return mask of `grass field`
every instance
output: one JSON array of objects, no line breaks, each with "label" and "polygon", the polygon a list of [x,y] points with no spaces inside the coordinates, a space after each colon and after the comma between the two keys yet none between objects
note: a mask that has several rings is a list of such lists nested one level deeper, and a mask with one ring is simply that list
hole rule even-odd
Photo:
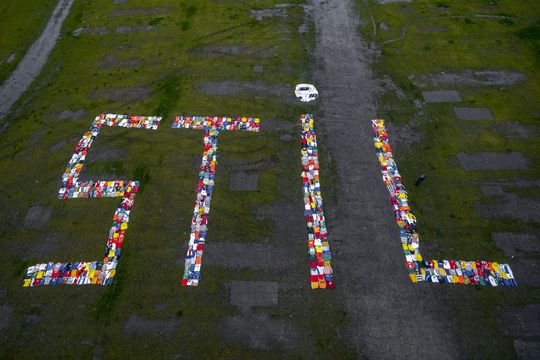
[{"label": "grass field", "polygon": [[[421,241],[427,248],[423,256],[431,258],[489,259],[513,263],[492,243],[491,232],[539,233],[537,221],[511,218],[486,219],[477,210],[494,202],[493,197],[482,193],[481,187],[491,183],[502,184],[505,192],[516,192],[523,198],[538,199],[538,188],[534,184],[540,173],[540,139],[538,135],[540,86],[538,78],[540,68],[538,15],[540,11],[539,3],[534,1],[421,1],[380,5],[375,1],[357,1],[358,8],[364,16],[361,30],[366,39],[372,39],[381,52],[375,67],[378,77],[389,76],[402,93],[387,89],[381,99],[379,116],[390,123],[390,137],[400,138],[394,150],[405,183],[411,195],[413,212],[418,216]],[[460,329],[469,358],[511,358],[515,356],[510,338],[502,336],[496,316],[500,308],[517,304],[538,303],[540,296],[539,290],[524,279],[518,290],[497,292],[481,289],[472,297],[456,291],[455,305],[461,309],[461,323],[480,311],[477,327]],[[522,152],[531,162],[525,170],[499,170],[465,171],[459,165],[455,156],[461,152]],[[422,76],[445,73],[462,73],[466,71],[496,70],[519,72],[527,77],[518,83],[493,86],[458,83],[435,84],[429,81],[422,82]],[[495,120],[468,121],[456,119],[452,106],[490,107]],[[422,103],[422,90],[456,89],[464,101],[460,103]],[[513,136],[512,128],[518,126],[528,129],[526,137]],[[421,187],[415,187],[414,183],[420,174],[427,174],[427,179]],[[519,180],[529,182],[525,187],[512,185]],[[497,16],[497,18],[481,17],[477,15]],[[531,259],[538,259],[537,255],[531,254]]]},{"label": "grass field", "polygon": [[[286,17],[270,17],[257,22],[249,11],[274,7],[277,1],[259,1],[256,5],[231,1],[131,1],[123,6],[104,1],[76,1],[62,29],[63,34],[42,74],[14,108],[8,129],[2,134],[0,166],[0,219],[3,302],[12,320],[2,343],[2,358],[65,357],[85,358],[101,354],[107,358],[192,357],[204,350],[208,357],[235,358],[250,356],[277,358],[281,355],[260,350],[247,350],[220,337],[219,320],[238,311],[228,302],[228,280],[283,280],[297,287],[280,291],[280,307],[269,310],[271,321],[294,323],[309,337],[294,336],[295,347],[303,353],[321,357],[336,354],[343,358],[350,356],[349,350],[336,341],[336,332],[327,332],[327,325],[342,326],[345,317],[340,300],[331,293],[307,299],[307,260],[303,240],[287,246],[288,255],[295,259],[294,273],[203,265],[204,286],[187,290],[180,287],[184,256],[193,209],[194,191],[202,148],[202,132],[170,129],[172,115],[235,115],[254,116],[277,123],[294,123],[304,107],[292,104],[294,84],[309,76],[306,52],[313,41],[313,33],[297,33],[298,23],[303,23],[303,9],[290,0]],[[212,204],[209,242],[263,242],[277,245],[273,217],[255,217],[256,210],[282,202],[296,202],[301,215],[302,205],[298,175],[301,167],[296,139],[299,127],[289,131],[266,131],[259,134],[229,133],[220,134],[218,178]],[[56,201],[60,177],[78,139],[90,125],[95,115],[106,112],[165,116],[158,131],[105,129],[92,148],[84,176],[91,178],[143,180],[142,193],[137,197],[116,281],[111,288],[77,287],[22,289],[22,278],[26,267],[36,262],[100,259],[116,200]],[[198,87],[205,82],[231,82],[262,83],[261,94],[205,95]],[[249,193],[229,192],[229,174],[246,165],[259,176],[259,191]],[[51,218],[43,230],[26,229],[22,224],[29,207],[36,204],[53,208]],[[148,334],[125,335],[124,324],[133,315],[154,319],[158,325]],[[282,96],[271,95],[264,89],[285,84],[289,90]],[[175,324],[173,335],[160,334],[160,325]],[[60,120],[63,111],[79,111],[79,115]],[[264,72],[253,72],[254,65],[263,65]],[[266,160],[279,158],[279,167]],[[314,317],[309,308],[321,308]],[[233,49],[241,49],[241,54],[228,54]],[[293,136],[280,140],[286,132]],[[119,26],[133,27],[124,32]]]},{"label": "grass field", "polygon": [[[384,328],[371,329],[352,323],[343,290],[313,292],[309,287],[300,175],[298,115],[305,112],[322,113],[317,104],[301,105],[294,101],[293,85],[313,80],[315,35],[312,20],[304,14],[303,0],[242,2],[231,0],[132,0],[117,4],[110,0],[76,1],[63,27],[62,35],[41,74],[0,125],[0,273],[0,358],[159,358],[280,359],[284,358],[349,359],[360,357],[353,349],[351,329],[360,329],[367,343],[373,333],[384,334]],[[482,192],[484,186],[497,184],[520,199],[537,200],[540,148],[538,132],[540,108],[539,4],[534,1],[420,1],[380,5],[376,0],[357,0],[362,34],[381,51],[373,65],[377,78],[386,79],[385,91],[380,93],[378,117],[388,120],[395,157],[411,197],[425,258],[477,259],[532,265],[539,260],[537,252],[513,259],[494,246],[492,232],[539,233],[536,219],[484,217],[479,209],[495,204],[495,198]],[[61,176],[78,140],[101,112],[164,116],[158,131],[105,127],[91,148],[82,178],[142,180],[141,190],[135,202],[115,282],[111,287],[76,286],[22,288],[22,282],[27,266],[46,261],[87,261],[101,258],[113,211],[119,199],[56,200]],[[441,290],[442,313],[450,318],[446,326],[466,358],[508,359],[516,357],[512,337],[503,335],[497,313],[511,306],[540,303],[540,292],[532,273],[514,289],[459,287]],[[261,117],[261,133],[225,132],[219,136],[218,166],[200,287],[186,289],[180,286],[190,228],[203,135],[201,131],[171,128],[173,115],[237,115]],[[56,2],[8,2],[0,5],[6,16],[0,31],[14,35],[0,39],[0,60],[17,53],[14,63],[0,62],[0,82],[10,73],[44,25]],[[527,169],[465,171],[455,156],[461,152],[522,152],[529,162]],[[231,302],[231,285],[234,280],[279,282],[279,305],[241,308]],[[338,170],[323,134],[318,134],[324,202],[338,209],[338,195],[351,190],[339,188]],[[484,70],[503,71],[508,83],[496,85],[460,82],[437,85],[429,80],[440,75]],[[490,107],[495,120],[466,121],[457,119],[452,106]],[[24,227],[25,216],[34,204],[52,209],[52,215],[41,230]],[[422,90],[458,89],[462,103],[424,103]],[[258,175],[258,191],[232,192],[229,179],[239,171]],[[342,251],[368,245],[340,240]],[[231,264],[220,262],[211,245],[227,254]],[[340,274],[342,278],[365,280],[372,274]],[[405,306],[394,323],[410,322]],[[412,184],[424,172],[428,179],[418,188]],[[526,79],[511,83],[511,73],[519,73]],[[255,245],[267,252],[262,257],[251,249]],[[368,302],[371,294],[357,294]],[[423,336],[404,332],[398,336]],[[398,290],[391,284],[384,291]]]}]

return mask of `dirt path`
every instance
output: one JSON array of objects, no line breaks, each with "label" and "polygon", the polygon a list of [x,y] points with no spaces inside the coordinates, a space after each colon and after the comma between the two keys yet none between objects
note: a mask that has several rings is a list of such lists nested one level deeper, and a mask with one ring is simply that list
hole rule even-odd
[{"label": "dirt path", "polygon": [[0,119],[6,116],[12,106],[27,89],[34,80],[39,74],[46,63],[48,58],[58,39],[62,25],[70,10],[74,0],[59,0],[57,5],[46,26],[40,36],[32,45],[16,68],[6,81],[0,87]]},{"label": "dirt path", "polygon": [[315,77],[324,114],[315,114],[322,143],[331,153],[336,164],[339,184],[337,205],[328,204],[331,239],[337,240],[333,245],[336,287],[343,295],[348,310],[349,330],[346,336],[360,355],[370,359],[391,359],[414,358],[447,359],[461,358],[450,324],[444,302],[450,301],[454,288],[412,283],[408,280],[397,226],[393,218],[389,197],[383,184],[372,141],[370,121],[377,113],[376,98],[381,89],[371,73],[370,64],[374,55],[358,33],[358,19],[349,0],[311,0],[309,10],[314,19],[318,34],[316,54],[317,61]]}]

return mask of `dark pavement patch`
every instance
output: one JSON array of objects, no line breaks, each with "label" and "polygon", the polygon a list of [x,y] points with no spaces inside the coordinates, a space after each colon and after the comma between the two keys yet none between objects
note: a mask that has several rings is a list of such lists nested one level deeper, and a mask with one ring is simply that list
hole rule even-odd
[{"label": "dark pavement patch", "polygon": [[500,186],[482,186],[481,188],[482,194],[487,195],[504,195],[505,193],[502,187]]},{"label": "dark pavement patch", "polygon": [[161,14],[166,14],[172,10],[168,7],[145,7],[143,8],[116,9],[111,11],[110,17],[135,16],[149,16]]},{"label": "dark pavement patch", "polygon": [[80,140],[81,139],[77,137],[77,138],[66,139],[62,140],[55,144],[49,147],[49,152],[53,153],[59,150],[68,144],[73,144],[73,147],[75,147],[78,140]]},{"label": "dark pavement patch", "polygon": [[450,29],[446,26],[436,25],[426,25],[422,26],[419,26],[418,29],[423,32],[437,32],[446,31]]},{"label": "dark pavement patch", "polygon": [[261,130],[268,131],[285,131],[300,130],[300,127],[298,123],[289,121],[281,120],[275,120],[269,119],[261,122]]},{"label": "dark pavement patch", "polygon": [[252,307],[274,307],[278,305],[278,282],[262,281],[232,281],[230,284],[230,300],[232,305],[237,307],[240,309],[248,309]]},{"label": "dark pavement patch", "polygon": [[540,341],[536,341],[514,340],[514,346],[517,356],[519,360],[536,360],[540,358]]},{"label": "dark pavement patch", "polygon": [[500,86],[513,85],[519,82],[527,80],[527,76],[520,72],[500,70],[465,70],[459,73],[445,72],[434,74],[427,74],[419,77],[418,81],[414,81],[419,85],[425,85],[430,84],[434,85],[445,84],[461,84],[479,86]]},{"label": "dark pavement patch", "polygon": [[540,287],[540,264],[538,260],[532,259],[526,259],[521,257],[519,258],[514,258],[510,263],[514,276],[518,283],[518,286],[523,287]]},{"label": "dark pavement patch", "polygon": [[49,219],[52,213],[52,207],[44,207],[36,205],[30,208],[24,220],[24,227],[31,229],[35,229],[37,230],[41,229],[45,226]]},{"label": "dark pavement patch", "polygon": [[65,110],[59,113],[58,112],[57,118],[60,120],[75,120],[82,119],[86,114],[86,110],[82,108],[80,109],[72,111],[70,110]]},{"label": "dark pavement patch", "polygon": [[254,17],[257,21],[260,21],[270,17],[286,17],[288,16],[287,11],[286,9],[258,9],[256,10],[250,10],[250,16]]},{"label": "dark pavement patch", "polygon": [[136,67],[142,64],[141,59],[132,57],[128,58],[120,58],[114,54],[110,53],[104,56],[102,60],[98,64],[99,66],[105,68],[125,68]]},{"label": "dark pavement patch", "polygon": [[265,47],[263,48],[251,47],[240,45],[232,45],[228,46],[210,46],[195,48],[190,51],[192,54],[200,56],[221,56],[225,55],[232,56],[245,56],[265,58],[276,55],[277,51],[279,47],[274,45],[274,46]]},{"label": "dark pavement patch", "polygon": [[[205,263],[211,266],[223,266],[231,268],[245,268],[261,270],[284,271],[294,264],[294,259],[290,256],[285,248],[266,243],[262,244],[252,242],[248,243],[222,242],[217,243],[213,242],[205,253]],[[275,261],[276,257],[280,261]],[[302,261],[298,258],[297,261]]]},{"label": "dark pavement patch", "polygon": [[123,331],[124,335],[131,336],[137,335],[146,336],[150,335],[164,337],[170,339],[175,332],[179,324],[178,320],[173,318],[167,319],[162,319],[146,318],[135,315],[131,315],[124,327]]},{"label": "dark pavement patch", "polygon": [[433,91],[423,91],[422,93],[424,100],[428,103],[454,102],[461,102],[462,100],[458,91],[454,90],[437,90]]},{"label": "dark pavement patch", "polygon": [[525,253],[531,253],[540,251],[540,242],[536,235],[532,234],[520,233],[492,233],[491,235],[494,242],[497,247],[503,251],[505,255],[510,256],[516,256]]},{"label": "dark pavement patch", "polygon": [[258,191],[258,174],[251,174],[243,172],[237,172],[239,173],[232,174],[230,178],[230,182],[229,189],[231,191]]},{"label": "dark pavement patch", "polygon": [[529,305],[507,307],[498,312],[499,321],[502,331],[505,335],[520,338],[540,337],[540,304],[527,304]]},{"label": "dark pavement patch", "polygon": [[461,167],[465,170],[499,170],[522,169],[526,169],[530,163],[521,152],[511,152],[507,153],[499,152],[480,152],[478,153],[458,153],[457,158]]},{"label": "dark pavement patch", "polygon": [[155,31],[156,27],[157,26],[149,25],[124,25],[116,27],[115,33],[120,34],[124,34],[134,32],[150,32]]},{"label": "dark pavement patch", "polygon": [[223,81],[221,82],[203,82],[198,84],[198,88],[202,93],[210,95],[239,95],[262,96],[276,96],[281,98],[290,102],[294,99],[292,86],[283,84],[281,85],[274,85],[268,84],[262,81],[256,81],[252,82],[244,81]]},{"label": "dark pavement patch", "polygon": [[538,215],[540,212],[540,199],[534,198],[521,198],[512,193],[508,193],[502,198],[497,198],[497,200],[492,202],[481,202],[477,204],[480,213],[482,213],[486,218],[493,219],[515,219],[525,221],[536,222],[536,223],[540,222],[540,218]]},{"label": "dark pavement patch", "polygon": [[104,35],[109,33],[109,28],[105,26],[99,26],[95,27],[89,27],[83,28],[83,27],[75,29],[72,33],[72,35],[76,37],[84,34],[93,35]]},{"label": "dark pavement patch", "polygon": [[7,328],[8,326],[14,311],[14,307],[10,305],[5,304],[0,306],[0,331],[1,331]]},{"label": "dark pavement patch", "polygon": [[494,118],[492,113],[489,108],[481,107],[454,107],[454,111],[457,117],[462,120],[493,120]]},{"label": "dark pavement patch", "polygon": [[94,101],[103,99],[121,102],[141,101],[150,98],[152,94],[151,90],[147,87],[134,87],[132,88],[102,88],[92,92],[89,95],[89,99]]},{"label": "dark pavement patch", "polygon": [[270,318],[264,313],[245,313],[240,315],[225,317],[222,321],[220,328],[221,335],[225,340],[239,343],[249,348],[269,350],[279,346],[286,348],[290,348],[294,347],[295,342],[298,337],[297,333],[288,322],[281,320]]},{"label": "dark pavement patch", "polygon": [[526,126],[516,121],[510,121],[506,122],[498,123],[493,126],[494,130],[501,134],[503,136],[507,138],[512,138],[514,137],[524,139],[535,136],[540,136],[540,131],[538,127]]}]

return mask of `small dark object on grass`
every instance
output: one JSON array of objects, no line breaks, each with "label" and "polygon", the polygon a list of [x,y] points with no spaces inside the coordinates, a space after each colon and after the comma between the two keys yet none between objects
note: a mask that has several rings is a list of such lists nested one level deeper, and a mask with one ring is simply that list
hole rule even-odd
[{"label": "small dark object on grass", "polygon": [[425,173],[424,175],[423,173],[417,180],[415,184],[417,186],[423,183],[426,177]]}]

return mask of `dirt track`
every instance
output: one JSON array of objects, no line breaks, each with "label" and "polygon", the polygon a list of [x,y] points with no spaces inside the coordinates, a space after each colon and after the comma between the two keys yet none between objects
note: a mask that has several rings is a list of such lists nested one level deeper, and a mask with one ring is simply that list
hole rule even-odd
[{"label": "dirt track", "polygon": [[69,13],[74,0],[59,0],[47,25],[37,40],[32,45],[16,68],[6,81],[0,87],[0,119],[6,116],[12,106],[28,88],[30,85],[39,74],[46,63],[48,58],[58,39],[63,22]]},{"label": "dirt track", "polygon": [[369,69],[375,55],[358,34],[358,20],[349,0],[312,0],[309,10],[314,19],[318,35],[316,54],[318,60],[315,75],[324,114],[315,114],[322,142],[332,154],[336,164],[339,185],[337,204],[328,203],[331,238],[342,241],[333,242],[336,287],[343,293],[349,316],[349,330],[347,337],[360,355],[370,359],[434,358],[441,359],[461,358],[451,327],[442,299],[450,297],[453,289],[432,284],[412,284],[408,279],[397,226],[393,218],[389,197],[382,181],[372,142],[370,119],[377,117],[376,98],[381,89]]}]

